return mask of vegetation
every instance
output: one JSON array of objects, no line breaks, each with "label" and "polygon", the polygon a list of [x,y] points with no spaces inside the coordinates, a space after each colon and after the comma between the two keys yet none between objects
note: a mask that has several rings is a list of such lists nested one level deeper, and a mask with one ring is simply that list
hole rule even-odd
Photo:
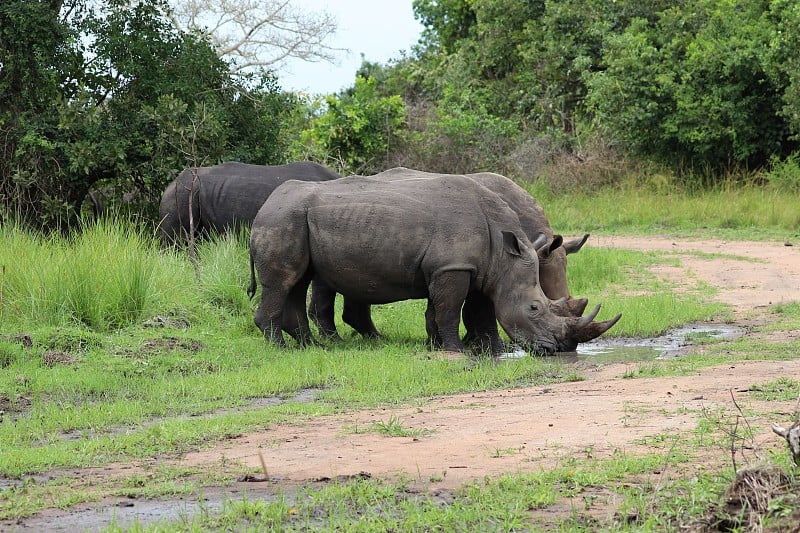
[{"label": "vegetation", "polygon": [[554,193],[605,190],[634,185],[681,191],[735,185],[795,192],[800,181],[797,139],[800,128],[799,68],[800,41],[792,30],[800,23],[800,11],[788,0],[751,2],[720,0],[634,1],[414,0],[414,10],[425,29],[418,44],[406,55],[385,65],[365,62],[356,74],[353,86],[335,95],[310,97],[282,91],[279,78],[269,70],[232,74],[235,66],[218,57],[208,35],[179,31],[172,23],[167,2],[129,2],[125,0],[32,2],[13,0],[0,6],[1,97],[0,216],[40,228],[76,227],[86,197],[133,212],[145,223],[155,223],[155,205],[165,185],[182,168],[231,160],[270,165],[309,157],[344,173],[371,173],[399,165],[440,172],[497,171]]},{"label": "vegetation", "polygon": [[[399,165],[449,173],[495,171],[514,177],[540,201],[558,233],[661,233],[791,241],[800,236],[800,67],[800,7],[787,0],[615,0],[413,0],[414,12],[426,29],[414,50],[387,65],[363,63],[350,89],[318,98],[287,93],[270,70],[234,76],[206,36],[176,30],[166,1],[12,0],[0,4],[0,436],[0,519],[30,516],[44,508],[67,508],[111,494],[132,496],[197,495],[207,486],[226,485],[247,471],[228,463],[214,473],[168,465],[90,486],[64,470],[175,455],[240,433],[350,409],[427,401],[431,396],[583,379],[577,368],[549,358],[513,357],[500,364],[479,356],[458,360],[433,357],[425,344],[423,301],[375,307],[374,318],[385,339],[364,341],[337,323],[346,340],[334,347],[281,350],[267,344],[252,323],[253,303],[246,298],[247,250],[243,237],[205,241],[194,261],[155,242],[155,207],[165,185],[184,167],[234,160],[265,165],[310,158],[344,173],[370,173]],[[132,526],[132,530],[283,529],[402,529],[511,530],[539,527],[537,509],[571,509],[541,527],[569,530],[665,530],[708,522],[707,512],[739,475],[733,468],[696,468],[712,442],[718,455],[750,451],[749,433],[719,413],[707,412],[693,434],[649,436],[660,448],[647,456],[621,450],[609,459],[559,456],[553,468],[477,481],[441,498],[409,489],[405,480],[355,479],[282,494],[274,501],[243,498],[176,523]],[[649,337],[686,322],[728,318],[725,307],[707,303],[711,288],[695,282],[679,291],[648,273],[648,267],[678,261],[672,255],[587,248],[569,260],[571,291],[604,304],[600,320],[622,312],[625,318],[606,335]],[[746,359],[796,359],[797,342],[746,339],[709,341],[697,357],[638,363],[625,373],[629,378],[677,375]],[[797,524],[797,478],[787,456],[772,457],[782,489],[763,510],[748,499],[738,515],[714,514],[729,529],[745,529],[747,516],[778,530]],[[419,438],[436,431],[391,417],[351,431]],[[753,384],[749,390],[763,402],[790,401],[798,395],[798,381],[789,378]],[[773,318],[759,333],[799,328],[800,307],[789,302],[773,307]],[[598,518],[589,513],[598,501],[613,502],[614,515]],[[501,448],[487,451],[498,459],[521,451]]]},{"label": "vegetation", "polygon": [[[0,294],[0,401],[4,412],[0,432],[0,472],[3,478],[32,480],[31,475],[178,454],[242,433],[349,409],[418,402],[437,395],[583,379],[577,368],[549,358],[511,358],[500,364],[481,358],[454,360],[433,358],[425,345],[424,302],[404,302],[375,308],[374,319],[386,339],[366,342],[338,323],[345,340],[333,350],[318,348],[281,350],[267,344],[252,324],[252,303],[243,296],[248,274],[244,236],[202,242],[196,270],[185,253],[160,249],[152,234],[133,231],[127,222],[88,222],[79,234],[43,236],[18,226],[3,226],[0,242],[0,264],[4,265]],[[621,452],[615,459],[599,461],[590,457],[559,458],[560,466],[536,474],[508,475],[471,484],[453,493],[449,504],[404,488],[406,481],[351,480],[283,495],[276,501],[247,498],[229,501],[221,511],[201,511],[186,522],[162,526],[189,530],[227,527],[352,528],[357,522],[387,529],[398,523],[447,524],[466,529],[527,527],[536,523],[530,511],[568,500],[574,506],[591,508],[597,500],[614,500],[633,529],[661,528],[702,517],[730,479],[728,472],[702,471],[692,480],[676,474],[695,462],[706,447],[666,445],[675,439],[666,436],[663,452],[645,456]],[[609,334],[653,336],[677,324],[727,316],[724,307],[707,304],[708,288],[701,285],[679,292],[647,273],[647,266],[676,263],[672,255],[588,247],[570,258],[570,281],[575,292],[604,303],[606,316],[648,317],[621,321]],[[12,482],[0,491],[0,518],[24,517],[51,506],[66,508],[111,494],[148,498],[198,494],[208,485],[224,485],[249,472],[233,463],[214,472],[165,466],[115,481],[107,480],[90,487],[69,476],[38,482]],[[734,340],[723,343],[709,341],[703,356],[639,364],[628,377],[694,373],[700,368],[748,358],[795,358],[796,344],[777,345]],[[367,425],[342,430],[422,439],[437,431],[391,415]],[[766,401],[788,401],[798,392],[795,379],[752,385]],[[773,327],[791,327],[800,321],[797,305],[776,306]],[[668,487],[646,497],[654,468],[676,472]],[[561,518],[564,529],[578,527],[587,516],[579,512]],[[601,225],[608,212],[602,207],[588,214],[587,223]],[[515,448],[486,450],[497,458],[523,453]],[[783,235],[785,230],[775,227],[743,236]],[[627,205],[642,202],[644,193],[617,199]],[[791,509],[789,499],[773,510]]]}]

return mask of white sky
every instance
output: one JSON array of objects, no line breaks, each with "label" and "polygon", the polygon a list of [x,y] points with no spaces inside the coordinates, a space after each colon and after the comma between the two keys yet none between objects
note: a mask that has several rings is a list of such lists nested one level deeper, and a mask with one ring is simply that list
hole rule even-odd
[{"label": "white sky", "polygon": [[329,46],[350,50],[337,53],[336,63],[290,60],[277,72],[279,84],[284,90],[306,92],[314,94],[325,94],[337,92],[354,84],[356,71],[361,64],[361,52],[367,61],[385,64],[389,59],[401,57],[401,50],[409,51],[418,40],[423,28],[413,17],[412,0],[294,0],[293,4],[298,7],[306,6],[313,11],[326,11],[336,18],[338,25],[337,33],[328,41]]}]

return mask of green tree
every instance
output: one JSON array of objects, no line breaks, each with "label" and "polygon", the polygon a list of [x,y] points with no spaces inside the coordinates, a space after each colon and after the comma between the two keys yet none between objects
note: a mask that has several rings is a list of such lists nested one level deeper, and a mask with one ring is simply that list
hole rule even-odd
[{"label": "green tree", "polygon": [[330,96],[326,98],[327,109],[315,120],[312,128],[305,132],[305,141],[320,148],[319,156],[323,155],[339,161],[342,172],[360,174],[381,171],[382,162],[392,146],[401,136],[405,124],[406,112],[402,99],[397,95],[385,97],[378,94],[376,78],[367,79],[358,77],[353,88],[339,96]]},{"label": "green tree", "polygon": [[[113,0],[98,3],[76,0],[71,5],[17,1],[3,3],[1,11],[3,74],[0,86],[3,98],[15,104],[0,111],[5,157],[0,163],[1,210],[5,216],[14,213],[45,228],[73,223],[89,189],[105,184],[120,192],[135,193],[137,210],[153,216],[161,189],[183,167],[232,159],[264,164],[282,161],[287,143],[281,131],[286,113],[295,104],[291,97],[281,93],[274,77],[267,73],[236,80],[205,39],[177,32],[168,21],[166,3]],[[49,20],[50,31],[28,31],[25,21],[32,19],[35,25]]]},{"label": "green tree", "polygon": [[731,0],[695,0],[682,7],[663,10],[655,21],[638,19],[620,34],[608,36],[603,60],[606,68],[588,76],[588,103],[597,123],[641,154],[655,156],[671,164],[715,171],[733,165],[758,166],[766,163],[771,155],[788,153],[794,144],[789,141],[792,132],[786,109],[780,106],[787,101],[786,82],[790,76],[774,60],[771,76],[769,60],[776,32],[774,13],[771,20],[768,3]]}]

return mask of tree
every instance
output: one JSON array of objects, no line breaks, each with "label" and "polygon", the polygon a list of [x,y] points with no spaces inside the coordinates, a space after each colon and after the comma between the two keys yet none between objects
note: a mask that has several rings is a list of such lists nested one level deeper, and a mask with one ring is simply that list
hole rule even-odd
[{"label": "tree", "polygon": [[323,153],[340,160],[343,172],[361,174],[381,171],[382,161],[403,130],[406,114],[402,99],[397,95],[381,97],[377,91],[377,79],[358,77],[352,90],[337,97],[330,95],[326,97],[327,110],[315,120],[311,128],[304,132],[304,140],[306,145],[318,147]]},{"label": "tree", "polygon": [[[76,221],[84,198],[92,188],[102,185],[137,196],[136,211],[154,217],[157,200],[166,183],[187,166],[234,159],[267,165],[282,162],[288,141],[282,130],[286,114],[294,105],[292,97],[281,92],[274,77],[267,75],[232,78],[228,66],[201,36],[178,33],[169,23],[166,3],[154,0],[146,2],[73,0],[63,6],[18,0],[0,4],[1,100],[13,103],[0,109],[0,149],[5,156],[0,161],[0,217],[16,216],[41,227],[69,227]],[[82,15],[60,19],[56,7]]]},{"label": "tree", "polygon": [[297,58],[307,61],[334,61],[334,52],[341,50],[326,45],[326,40],[338,30],[336,20],[327,12],[307,13],[290,5],[288,0],[171,0],[174,10],[170,18],[175,28],[183,33],[195,33],[208,38],[220,56],[230,61],[232,72],[239,73],[251,71],[255,68],[276,70],[287,58]]},{"label": "tree", "polygon": [[[598,124],[640,154],[656,157],[672,165],[716,171],[735,165],[757,167],[768,163],[770,156],[788,154],[793,147],[790,106],[781,105],[790,102],[791,78],[774,59],[782,56],[791,57],[797,53],[796,45],[778,47],[781,25],[770,19],[768,3],[722,0],[690,0],[683,7],[664,10],[653,20],[637,19],[620,34],[607,36],[603,61],[606,68],[587,77],[589,89],[586,101]],[[771,16],[780,17],[784,12],[775,9]]]}]

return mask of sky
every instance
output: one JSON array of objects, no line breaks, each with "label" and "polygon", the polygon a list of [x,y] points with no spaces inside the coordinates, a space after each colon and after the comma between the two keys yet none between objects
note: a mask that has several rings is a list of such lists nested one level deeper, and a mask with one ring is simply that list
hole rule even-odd
[{"label": "sky", "polygon": [[391,59],[401,58],[401,50],[409,51],[418,40],[423,28],[413,17],[412,0],[294,0],[293,4],[298,7],[306,7],[314,11],[326,11],[336,17],[338,29],[328,42],[331,47],[347,49],[347,51],[336,52],[336,63],[289,60],[277,73],[279,83],[284,90],[320,94],[335,93],[354,84],[356,71],[360,66],[362,52],[367,61],[385,64]]}]

